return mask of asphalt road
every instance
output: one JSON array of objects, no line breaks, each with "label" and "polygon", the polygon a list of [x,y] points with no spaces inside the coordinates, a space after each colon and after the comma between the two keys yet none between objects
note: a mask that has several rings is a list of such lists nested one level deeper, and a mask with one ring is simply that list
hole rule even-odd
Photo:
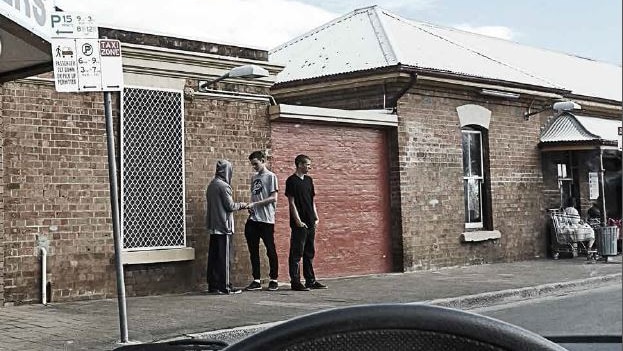
[{"label": "asphalt road", "polygon": [[494,306],[471,310],[473,312],[485,315],[511,323],[545,336],[578,335],[622,335],[622,288],[619,283],[611,286],[607,286],[574,293],[529,300],[510,304]]}]

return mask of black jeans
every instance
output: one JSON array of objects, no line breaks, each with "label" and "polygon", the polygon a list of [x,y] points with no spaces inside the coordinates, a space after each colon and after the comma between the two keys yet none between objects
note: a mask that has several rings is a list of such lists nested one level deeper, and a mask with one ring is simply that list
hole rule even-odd
[{"label": "black jeans", "polygon": [[315,255],[315,246],[314,242],[315,238],[315,228],[313,227],[305,228],[298,227],[294,228],[291,228],[291,233],[289,257],[289,273],[291,282],[300,282],[300,276],[299,263],[302,257],[303,261],[303,276],[305,279],[306,283],[310,284],[315,281],[315,276],[313,268],[313,259]]},{"label": "black jeans", "polygon": [[261,278],[260,269],[259,244],[261,239],[264,243],[269,263],[269,275],[270,279],[277,280],[278,276],[278,259],[274,239],[274,224],[259,222],[251,220],[247,220],[245,227],[245,235],[250,256],[253,278],[258,280]]}]

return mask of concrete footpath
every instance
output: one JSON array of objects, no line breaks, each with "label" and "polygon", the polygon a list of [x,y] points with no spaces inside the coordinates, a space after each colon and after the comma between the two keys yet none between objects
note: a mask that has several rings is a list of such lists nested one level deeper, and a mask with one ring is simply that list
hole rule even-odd
[{"label": "concrete footpath", "polygon": [[[215,336],[223,330],[244,326],[258,326],[238,330],[255,330],[267,323],[282,321],[300,315],[329,308],[368,303],[410,302],[424,302],[465,309],[487,306],[519,300],[584,290],[607,285],[621,284],[621,256],[616,256],[605,262],[589,263],[583,258],[553,260],[541,259],[531,261],[448,268],[434,271],[388,274],[322,280],[330,289],[305,292],[293,292],[286,283],[276,292],[263,291],[247,292],[238,295],[222,296],[197,293],[133,298],[127,299],[129,341],[142,342],[188,337]],[[111,350],[119,346],[118,341],[120,336],[117,299],[7,307],[0,308],[0,350]]]}]

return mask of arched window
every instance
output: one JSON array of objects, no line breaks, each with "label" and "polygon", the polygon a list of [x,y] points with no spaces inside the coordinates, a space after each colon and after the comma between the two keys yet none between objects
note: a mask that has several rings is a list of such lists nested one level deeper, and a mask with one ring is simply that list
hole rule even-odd
[{"label": "arched window", "polygon": [[488,131],[491,113],[488,109],[477,105],[470,104],[457,107],[457,111],[460,122],[462,138],[463,172],[465,223],[465,229],[493,229],[490,193],[488,140]]}]

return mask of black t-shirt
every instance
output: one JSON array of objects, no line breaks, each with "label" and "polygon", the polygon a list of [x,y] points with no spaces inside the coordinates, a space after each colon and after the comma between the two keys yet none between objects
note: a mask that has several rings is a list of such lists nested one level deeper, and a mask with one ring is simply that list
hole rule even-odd
[{"label": "black t-shirt", "polygon": [[[294,174],[287,178],[286,182],[285,193],[287,197],[294,196],[294,200],[300,219],[309,227],[313,227],[316,219],[313,204],[315,193],[312,177],[305,175],[303,179]],[[296,224],[293,216],[290,214],[290,227],[295,228]]]}]

